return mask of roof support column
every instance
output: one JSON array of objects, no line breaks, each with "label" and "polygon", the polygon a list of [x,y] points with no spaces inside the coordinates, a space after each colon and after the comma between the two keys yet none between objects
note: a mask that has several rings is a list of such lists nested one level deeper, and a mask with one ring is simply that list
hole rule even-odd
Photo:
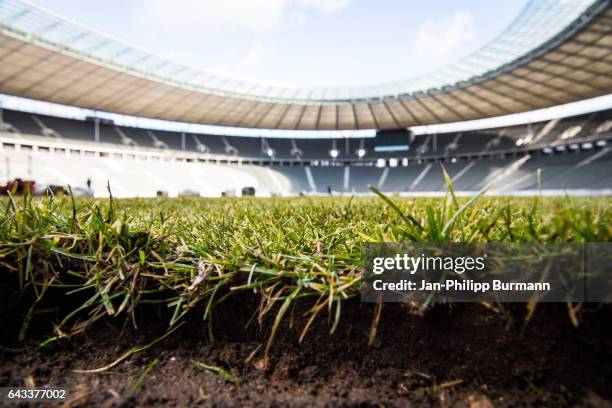
[{"label": "roof support column", "polygon": [[95,118],[94,121],[94,141],[97,143],[101,142],[100,141],[100,122],[99,118]]}]

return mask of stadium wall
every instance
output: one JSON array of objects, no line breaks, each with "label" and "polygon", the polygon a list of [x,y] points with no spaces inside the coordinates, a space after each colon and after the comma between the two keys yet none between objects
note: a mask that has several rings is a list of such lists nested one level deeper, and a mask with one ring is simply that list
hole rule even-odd
[{"label": "stadium wall", "polygon": [[161,157],[157,159],[141,157],[130,160],[76,153],[69,150],[53,152],[6,148],[0,153],[3,182],[19,178],[26,180],[33,180],[40,185],[69,185],[74,188],[84,188],[89,178],[95,196],[108,196],[107,182],[110,186],[114,197],[155,197],[159,191],[172,197],[182,194],[188,194],[217,197],[223,194],[240,195],[241,188],[249,186],[255,188],[258,196],[268,196],[274,191],[291,191],[291,184],[287,177],[272,169],[250,165],[234,166],[203,163],[178,162]]}]

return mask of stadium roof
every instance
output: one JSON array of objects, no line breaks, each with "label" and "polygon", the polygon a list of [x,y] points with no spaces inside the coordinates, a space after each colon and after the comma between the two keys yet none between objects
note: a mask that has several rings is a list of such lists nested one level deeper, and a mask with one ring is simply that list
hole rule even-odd
[{"label": "stadium roof", "polygon": [[0,92],[8,94],[85,108],[165,120],[252,128],[325,130],[342,129],[385,129],[477,119],[533,110],[606,94],[612,93],[612,12],[609,0],[531,0],[508,28],[493,41],[468,57],[430,74],[397,82],[354,88],[285,88],[232,79],[206,73],[144,51],[24,1],[16,0],[0,0]]}]

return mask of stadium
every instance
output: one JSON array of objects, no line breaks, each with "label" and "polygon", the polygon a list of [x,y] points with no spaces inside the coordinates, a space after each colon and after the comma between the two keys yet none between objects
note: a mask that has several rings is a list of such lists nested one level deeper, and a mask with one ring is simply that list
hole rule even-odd
[{"label": "stadium", "polygon": [[[609,0],[528,0],[508,25],[474,51],[427,73],[360,86],[288,86],[216,74],[146,50],[27,0],[0,0],[0,182],[3,195],[0,232],[1,328],[0,387],[57,388],[68,390],[67,406],[279,406],[407,406],[452,405],[476,407],[525,405],[606,406],[612,399],[609,383],[612,352],[609,304],[603,301],[545,301],[452,303],[427,301],[359,303],[360,285],[366,281],[363,242],[606,244],[612,239],[612,8]],[[604,260],[604,288],[610,289],[610,264]]]}]

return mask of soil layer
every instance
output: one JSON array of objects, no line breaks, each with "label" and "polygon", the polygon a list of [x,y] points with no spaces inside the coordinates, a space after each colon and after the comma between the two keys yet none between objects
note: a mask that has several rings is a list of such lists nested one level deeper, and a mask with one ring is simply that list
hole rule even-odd
[{"label": "soil layer", "polygon": [[[368,347],[368,335],[374,313],[372,305],[352,301],[343,303],[342,318],[334,334],[329,334],[330,326],[323,314],[310,330],[302,343],[298,343],[301,323],[289,328],[291,316],[276,335],[267,366],[262,361],[263,344],[269,333],[270,326],[259,327],[251,317],[252,305],[227,302],[217,307],[211,328],[194,314],[178,331],[148,349],[135,354],[107,371],[93,374],[78,373],[72,370],[97,368],[110,363],[136,344],[146,344],[164,333],[166,320],[150,321],[137,330],[100,322],[84,335],[38,350],[33,339],[20,350],[3,350],[0,362],[0,386],[23,386],[30,384],[67,388],[71,394],[68,406],[330,406],[464,406],[475,408],[498,406],[609,406],[612,399],[612,306],[593,306],[582,308],[580,327],[572,327],[565,304],[540,304],[528,325],[522,330],[526,306],[515,304],[501,312],[476,304],[438,306],[421,316],[398,304],[384,304],[374,345]],[[233,384],[221,376],[194,368],[193,360],[209,365],[221,367],[234,375],[239,383]],[[134,386],[149,364],[156,359],[157,363],[143,379],[140,387]],[[298,312],[294,311],[295,322],[303,322]],[[259,347],[259,351],[249,361],[249,356]]]}]

